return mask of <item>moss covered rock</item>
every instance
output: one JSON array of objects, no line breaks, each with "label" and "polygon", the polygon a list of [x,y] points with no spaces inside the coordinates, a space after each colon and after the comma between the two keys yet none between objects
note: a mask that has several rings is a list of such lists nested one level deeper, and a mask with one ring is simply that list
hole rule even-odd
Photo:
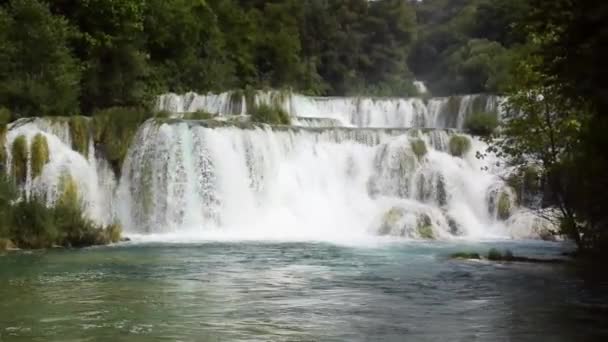
[{"label": "moss covered rock", "polygon": [[12,176],[17,184],[25,184],[27,176],[28,152],[28,145],[27,140],[25,136],[21,135],[14,139],[11,148],[12,162],[11,166],[11,170]]},{"label": "moss covered rock", "polygon": [[471,148],[471,142],[469,138],[465,136],[461,135],[454,135],[450,137],[449,146],[449,150],[451,155],[457,157],[461,157],[465,155]]},{"label": "moss covered rock", "polygon": [[121,241],[122,233],[122,227],[118,224],[113,224],[105,228],[105,236],[106,234],[107,243],[117,243]]},{"label": "moss covered rock", "polygon": [[393,207],[387,211],[384,215],[382,219],[382,223],[379,230],[379,235],[389,235],[393,232],[394,226],[395,228],[403,217],[406,212],[401,208]]},{"label": "moss covered rock", "polygon": [[70,132],[72,143],[72,148],[76,151],[82,154],[85,158],[88,157],[90,136],[90,122],[87,118],[80,116],[73,116],[75,117],[70,117],[69,122]]},{"label": "moss covered rock", "polygon": [[50,158],[49,154],[50,154],[46,136],[40,133],[34,137],[32,142],[30,150],[32,178],[40,176],[45,165],[49,162]]},{"label": "moss covered rock", "polygon": [[511,196],[505,191],[504,191],[500,193],[497,204],[497,215],[500,220],[507,220],[511,215],[512,208],[511,201]]},{"label": "moss covered rock", "polygon": [[435,234],[433,229],[433,225],[430,217],[426,214],[421,214],[418,219],[417,230],[418,234],[420,238],[430,240],[435,239]]},{"label": "moss covered rock", "polygon": [[419,159],[423,158],[428,152],[426,144],[424,140],[417,138],[419,139],[414,139],[410,141],[412,151],[417,157]]},{"label": "moss covered rock", "polygon": [[205,111],[200,110],[195,112],[189,113],[185,113],[184,115],[184,119],[187,120],[207,120],[211,119],[215,116],[214,115]]}]

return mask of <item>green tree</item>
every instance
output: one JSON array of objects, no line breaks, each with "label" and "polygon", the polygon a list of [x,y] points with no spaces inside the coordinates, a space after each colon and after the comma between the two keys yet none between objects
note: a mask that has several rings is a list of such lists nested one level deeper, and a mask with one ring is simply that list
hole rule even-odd
[{"label": "green tree", "polygon": [[0,7],[0,103],[9,108],[15,117],[42,115],[69,115],[78,111],[80,66],[68,47],[70,29],[66,20],[52,15],[45,3],[35,0],[11,0],[6,10]]}]

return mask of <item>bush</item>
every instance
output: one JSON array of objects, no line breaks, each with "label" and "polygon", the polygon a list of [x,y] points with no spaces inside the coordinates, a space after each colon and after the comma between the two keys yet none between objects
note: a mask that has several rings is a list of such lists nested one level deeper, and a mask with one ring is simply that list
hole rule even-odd
[{"label": "bush", "polygon": [[72,143],[72,148],[76,151],[80,153],[86,158],[88,158],[89,146],[90,134],[90,130],[89,119],[81,116],[73,116],[75,117],[70,117],[69,122],[70,132]]},{"label": "bush", "polygon": [[465,122],[465,129],[469,131],[473,135],[485,136],[489,136],[494,133],[494,132],[498,126],[498,122],[497,113],[476,112],[468,116]]},{"label": "bush", "polygon": [[428,151],[427,150],[426,143],[421,139],[415,139],[410,142],[412,150],[416,156],[420,159],[426,155]]},{"label": "bush", "polygon": [[49,149],[46,137],[40,133],[35,136],[31,145],[30,153],[31,159],[32,178],[36,178],[41,174],[44,167],[50,160],[49,155]]},{"label": "bush", "polygon": [[471,148],[471,142],[469,138],[465,136],[461,135],[454,135],[450,138],[449,145],[449,151],[451,155],[457,157],[461,157],[465,155]]},{"label": "bush", "polygon": [[116,107],[96,112],[93,117],[94,137],[95,142],[104,152],[107,159],[112,166],[115,173],[119,175],[125,158],[132,140],[142,123],[153,116],[152,113],[142,108],[120,107]]},{"label": "bush", "polygon": [[270,106],[265,104],[261,104],[252,111],[251,116],[251,120],[254,122],[271,124],[280,125],[290,125],[291,121],[288,113],[281,108],[277,106]]},{"label": "bush", "polygon": [[25,136],[21,135],[16,138],[13,142],[11,149],[12,157],[12,175],[16,183],[20,185],[25,183],[27,175],[28,150],[27,141]]}]

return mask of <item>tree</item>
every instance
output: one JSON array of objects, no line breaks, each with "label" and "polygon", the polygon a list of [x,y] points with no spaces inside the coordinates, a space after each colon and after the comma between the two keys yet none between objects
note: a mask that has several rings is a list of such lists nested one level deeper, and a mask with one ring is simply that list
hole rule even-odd
[{"label": "tree", "polygon": [[53,16],[45,4],[36,0],[11,0],[7,10],[0,9],[0,103],[7,107],[18,117],[40,115],[69,115],[77,112],[79,92],[80,66],[68,47],[70,28],[66,20],[57,16]]}]

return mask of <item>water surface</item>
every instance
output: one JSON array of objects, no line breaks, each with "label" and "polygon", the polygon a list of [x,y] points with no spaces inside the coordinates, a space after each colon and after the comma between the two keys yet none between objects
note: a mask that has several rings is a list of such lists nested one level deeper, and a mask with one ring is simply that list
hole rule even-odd
[{"label": "water surface", "polygon": [[562,265],[501,264],[449,260],[445,257],[456,250],[486,251],[491,247],[509,248],[517,254],[555,257],[563,251],[563,245],[536,242],[500,243],[396,243],[367,246],[342,246],[320,243],[209,242],[194,244],[138,244],[80,250],[19,253],[0,256],[0,341],[269,341],[586,341],[608,339],[607,288],[605,283],[591,281],[571,267]]}]

